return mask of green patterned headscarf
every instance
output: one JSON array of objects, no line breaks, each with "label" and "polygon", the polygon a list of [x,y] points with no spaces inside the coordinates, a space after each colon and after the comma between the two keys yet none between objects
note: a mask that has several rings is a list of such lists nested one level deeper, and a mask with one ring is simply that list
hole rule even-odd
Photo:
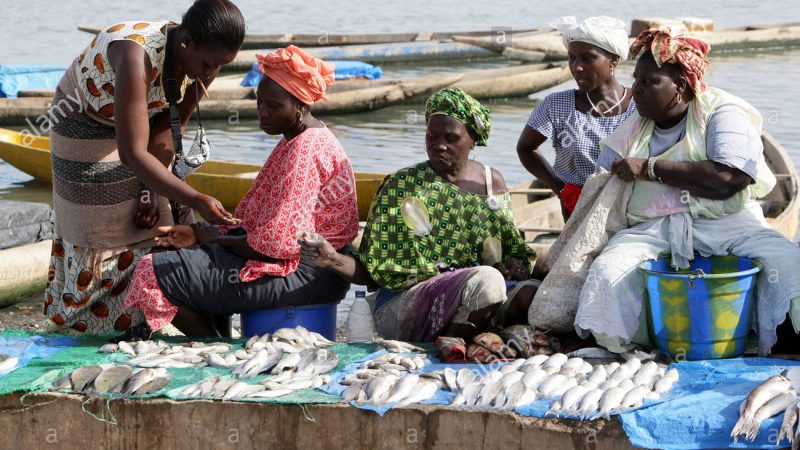
[{"label": "green patterned headscarf", "polygon": [[426,103],[426,124],[432,114],[442,113],[463,122],[477,139],[476,144],[480,146],[486,146],[491,129],[491,114],[487,108],[460,88],[447,88],[439,91],[431,96]]}]

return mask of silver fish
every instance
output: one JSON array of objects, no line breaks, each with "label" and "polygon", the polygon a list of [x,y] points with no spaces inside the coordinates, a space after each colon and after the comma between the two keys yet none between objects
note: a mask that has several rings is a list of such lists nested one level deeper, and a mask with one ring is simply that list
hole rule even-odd
[{"label": "silver fish", "polygon": [[203,381],[199,385],[199,391],[197,396],[202,397],[210,397],[216,384],[220,382],[221,377],[219,375],[215,375],[210,377]]},{"label": "silver fish", "polygon": [[404,377],[397,381],[392,388],[387,398],[381,404],[385,404],[397,402],[409,396],[416,385],[420,383],[420,376],[413,374]]},{"label": "silver fish", "polygon": [[155,379],[157,373],[152,369],[142,369],[131,376],[127,381],[122,391],[123,396],[129,396],[133,394],[142,387]]},{"label": "silver fish", "polygon": [[482,383],[474,382],[464,387],[462,391],[464,398],[464,404],[467,406],[475,406],[477,403],[483,387]]},{"label": "silver fish", "polygon": [[115,388],[122,385],[134,374],[129,366],[119,366],[113,366],[104,370],[94,379],[92,392],[99,393],[106,393],[111,391]]},{"label": "silver fish", "polygon": [[584,360],[579,357],[573,357],[568,359],[561,365],[560,370],[569,368],[573,369],[577,372],[583,366]]},{"label": "silver fish", "polygon": [[271,373],[276,374],[286,370],[290,370],[296,368],[302,357],[299,353],[291,353],[280,359],[278,363],[272,368]]},{"label": "silver fish", "polygon": [[607,380],[607,373],[605,367],[600,365],[595,367],[589,376],[587,382],[598,386]]},{"label": "silver fish", "polygon": [[499,393],[503,390],[503,386],[500,380],[497,380],[485,385],[481,391],[480,396],[477,403],[477,406],[484,407],[489,406],[495,399]]},{"label": "silver fish", "polygon": [[397,408],[406,406],[410,404],[417,403],[430,399],[436,394],[437,389],[435,384],[427,381],[420,381],[413,389],[411,394],[399,402],[394,406]]},{"label": "silver fish", "polygon": [[103,372],[103,368],[96,365],[84,366],[77,369],[71,373],[70,378],[73,390],[79,392],[83,391],[93,382],[95,378]]},{"label": "silver fish", "polygon": [[213,387],[211,391],[208,396],[214,398],[222,398],[230,387],[239,382],[236,378],[230,378],[232,379],[221,380],[216,383]]},{"label": "silver fish", "polygon": [[104,353],[108,354],[118,352],[116,351],[120,348],[117,344],[113,343],[107,343],[99,348],[98,352],[100,353]]},{"label": "silver fish", "polygon": [[[151,381],[140,388],[133,393],[136,395],[145,395],[155,393],[169,384],[173,377],[171,373],[164,371],[160,373],[157,372],[156,377]],[[157,371],[163,369],[155,369]]]},{"label": "silver fish", "polygon": [[623,399],[626,391],[618,387],[612,387],[604,392],[601,397],[599,403],[599,410],[597,416],[601,418],[610,419],[611,411],[619,406]]},{"label": "silver fish", "polygon": [[633,383],[638,386],[638,385],[642,385],[650,381],[657,372],[658,370],[658,366],[656,362],[652,361],[648,361],[642,365],[633,377]]},{"label": "silver fish", "polygon": [[225,368],[229,367],[228,363],[226,362],[225,358],[218,354],[214,353],[209,353],[206,358],[206,363],[211,367],[221,368]]},{"label": "silver fish", "polygon": [[248,339],[244,345],[245,349],[249,349],[259,340],[260,336],[258,335],[254,335]]},{"label": "silver fish", "polygon": [[540,368],[536,367],[535,370],[532,370],[526,373],[525,374],[522,379],[527,388],[536,391],[543,380],[544,381],[547,377],[545,371]]},{"label": "silver fish", "polygon": [[246,396],[248,398],[272,398],[281,397],[292,393],[293,391],[289,389],[280,389],[276,390],[263,390],[252,393]]},{"label": "silver fish", "polygon": [[540,366],[544,363],[549,359],[549,355],[545,355],[539,354],[540,355],[535,355],[527,359],[523,365],[524,366],[532,365],[533,366]]},{"label": "silver fish", "polygon": [[314,345],[318,347],[331,346],[335,344],[335,342],[331,341],[320,334],[315,332],[309,331],[309,333],[312,337],[314,340]]},{"label": "silver fish", "polygon": [[767,419],[783,412],[797,403],[797,395],[794,389],[790,388],[785,392],[780,394],[767,402],[767,403],[760,407],[749,423],[749,428],[746,433],[746,437],[750,442],[754,441],[760,429],[762,422]]},{"label": "silver fish", "polygon": [[641,406],[643,402],[645,397],[650,391],[647,387],[643,386],[635,386],[627,392],[620,403],[619,407],[621,410],[628,409],[633,409],[637,408]]},{"label": "silver fish", "polygon": [[272,341],[281,340],[291,343],[298,342],[302,342],[303,340],[299,333],[293,328],[282,328],[277,330],[272,333]]},{"label": "silver fish", "polygon": [[514,371],[507,374],[505,374],[501,380],[502,386],[503,384],[504,389],[522,380],[525,374],[526,373]]},{"label": "silver fish", "polygon": [[463,368],[458,371],[457,376],[457,382],[459,389],[463,390],[466,386],[470,384],[475,382],[477,377],[474,372],[465,368]]},{"label": "silver fish", "polygon": [[791,387],[791,383],[789,379],[780,375],[774,375],[756,387],[747,397],[739,418],[731,432],[731,436],[736,443],[739,436],[746,435],[751,428],[756,412],[763,406],[772,399],[788,391]]},{"label": "silver fish", "polygon": [[363,389],[364,383],[357,382],[349,385],[349,387],[345,391],[343,395],[343,400],[346,402],[357,401],[358,397],[363,395]]},{"label": "silver fish", "polygon": [[590,389],[590,387],[585,385],[577,385],[569,389],[562,395],[561,399],[562,411],[570,413],[576,412],[583,397]]},{"label": "silver fish", "polygon": [[421,352],[426,352],[422,348],[409,343],[400,341],[382,339],[378,341],[379,345],[385,349],[390,352],[400,353]]},{"label": "silver fish", "polygon": [[239,381],[238,381],[227,389],[222,397],[223,400],[229,400],[242,397],[264,390],[264,387],[260,385],[253,385]]},{"label": "silver fish", "polygon": [[497,406],[504,409],[512,409],[520,406],[522,401],[526,400],[525,395],[528,390],[523,381],[519,381],[506,387],[504,392],[505,402],[501,405]]},{"label": "silver fish", "polygon": [[334,353],[325,349],[310,349],[309,353],[303,356],[297,365],[298,371],[310,373],[315,375],[319,375],[327,373],[335,369],[339,363],[339,357]]},{"label": "silver fish", "polygon": [[369,403],[374,404],[379,404],[388,396],[390,391],[397,379],[397,377],[386,375],[382,375],[374,378],[365,386],[365,391]]},{"label": "silver fish", "polygon": [[136,356],[136,352],[130,344],[124,341],[120,341],[119,343],[118,341],[118,349],[123,352],[129,354],[133,356]]},{"label": "silver fish", "polygon": [[600,399],[604,392],[603,390],[597,388],[593,388],[586,393],[581,400],[578,407],[577,412],[581,419],[587,418],[591,414],[598,409]]},{"label": "silver fish", "polygon": [[443,370],[443,377],[448,389],[453,392],[458,392],[459,388],[457,380],[458,373],[453,369],[448,367]]},{"label": "silver fish", "polygon": [[566,376],[559,374],[554,374],[543,380],[538,387],[538,393],[541,397],[546,398],[552,397],[557,390],[563,385],[567,382],[568,378]]},{"label": "silver fish", "polygon": [[555,369],[557,372],[562,366],[569,358],[565,354],[561,353],[555,353],[548,358],[542,365],[542,369]]}]

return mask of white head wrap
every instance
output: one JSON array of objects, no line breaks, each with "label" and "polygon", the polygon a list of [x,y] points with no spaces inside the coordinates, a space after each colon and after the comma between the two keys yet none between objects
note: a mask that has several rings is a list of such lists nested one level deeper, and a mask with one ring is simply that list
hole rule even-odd
[{"label": "white head wrap", "polygon": [[623,61],[628,58],[629,42],[626,25],[622,20],[607,16],[589,17],[579,24],[573,15],[559,18],[556,22],[547,24],[561,32],[565,48],[570,42],[579,41],[594,45],[620,57]]}]

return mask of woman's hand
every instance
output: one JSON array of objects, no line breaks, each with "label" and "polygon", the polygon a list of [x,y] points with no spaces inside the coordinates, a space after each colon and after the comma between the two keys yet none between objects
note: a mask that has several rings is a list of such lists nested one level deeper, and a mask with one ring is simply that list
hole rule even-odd
[{"label": "woman's hand", "polygon": [[305,258],[314,265],[321,268],[328,269],[336,265],[336,258],[337,254],[336,250],[325,238],[318,234],[305,231],[301,231],[296,235],[301,248],[301,257]]},{"label": "woman's hand", "polygon": [[197,243],[197,238],[192,227],[187,225],[176,225],[172,226],[165,226],[157,228],[163,235],[155,238],[156,244],[162,247],[173,247],[177,249],[186,248],[191,246]]},{"label": "woman's hand", "polygon": [[613,161],[611,169],[611,173],[618,176],[623,180],[629,182],[637,179],[642,180],[648,180],[647,169],[647,160],[642,158],[626,158],[621,160]]},{"label": "woman's hand", "polygon": [[212,224],[223,225],[236,225],[241,223],[241,219],[236,219],[231,213],[227,212],[220,202],[216,199],[210,196],[201,193],[196,199],[194,209],[208,222]]},{"label": "woman's hand", "polygon": [[516,258],[510,258],[504,263],[495,265],[495,266],[507,280],[511,280],[522,281],[530,278],[530,273],[527,265],[523,260]]}]

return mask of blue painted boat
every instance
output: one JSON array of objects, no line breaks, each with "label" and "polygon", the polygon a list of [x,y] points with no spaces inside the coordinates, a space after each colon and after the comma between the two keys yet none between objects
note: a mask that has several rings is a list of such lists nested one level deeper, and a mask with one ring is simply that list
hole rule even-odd
[{"label": "blue painted boat", "polygon": [[16,98],[19,91],[24,90],[51,89],[55,89],[63,75],[65,71],[64,67],[41,65],[0,65],[0,98]]}]

